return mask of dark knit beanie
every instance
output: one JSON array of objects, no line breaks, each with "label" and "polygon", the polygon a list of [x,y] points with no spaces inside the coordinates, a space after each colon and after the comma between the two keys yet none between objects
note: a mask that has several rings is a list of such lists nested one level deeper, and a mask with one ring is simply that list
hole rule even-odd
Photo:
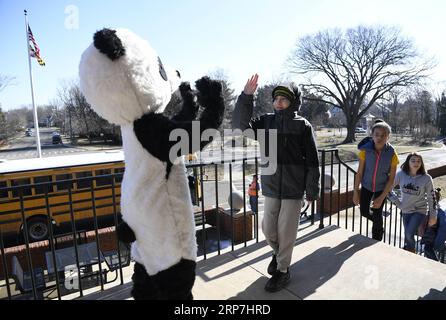
[{"label": "dark knit beanie", "polygon": [[291,91],[288,87],[282,86],[278,86],[274,88],[272,92],[272,96],[273,100],[278,96],[282,96],[286,98],[292,103],[294,102],[295,98],[293,91]]}]

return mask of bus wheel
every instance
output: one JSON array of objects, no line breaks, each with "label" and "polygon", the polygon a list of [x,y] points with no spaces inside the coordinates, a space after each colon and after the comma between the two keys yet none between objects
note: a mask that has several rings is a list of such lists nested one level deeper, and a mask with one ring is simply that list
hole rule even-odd
[{"label": "bus wheel", "polygon": [[48,225],[47,219],[43,217],[33,217],[28,220],[27,223],[29,240],[32,241],[39,241],[47,239],[49,234]]}]

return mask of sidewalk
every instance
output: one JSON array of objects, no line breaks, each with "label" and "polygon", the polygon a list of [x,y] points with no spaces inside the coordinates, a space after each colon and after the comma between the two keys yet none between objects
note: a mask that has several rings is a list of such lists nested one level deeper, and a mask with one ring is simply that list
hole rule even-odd
[{"label": "sidewalk", "polygon": [[[271,255],[270,247],[263,241],[217,256],[208,255],[208,259],[197,262],[197,276],[193,291],[195,300],[283,300],[320,299],[324,300],[343,299],[374,300],[378,299],[389,300],[446,299],[446,265],[435,262],[338,227],[330,226],[320,231],[315,224],[299,231],[291,266],[291,281],[285,289],[276,293],[268,293],[263,289],[269,276],[266,271]],[[131,282],[129,277],[125,285],[85,296],[81,299],[94,300],[103,300],[130,299]],[[132,267],[125,273],[131,276]]]}]

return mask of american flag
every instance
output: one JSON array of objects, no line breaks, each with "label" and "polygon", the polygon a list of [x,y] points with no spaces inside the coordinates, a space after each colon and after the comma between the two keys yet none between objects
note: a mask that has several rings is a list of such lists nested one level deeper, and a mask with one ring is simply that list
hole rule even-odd
[{"label": "american flag", "polygon": [[44,61],[40,56],[40,50],[35,40],[32,32],[28,24],[28,34],[29,48],[30,56],[37,59],[38,63],[42,66],[45,66],[45,62]]}]

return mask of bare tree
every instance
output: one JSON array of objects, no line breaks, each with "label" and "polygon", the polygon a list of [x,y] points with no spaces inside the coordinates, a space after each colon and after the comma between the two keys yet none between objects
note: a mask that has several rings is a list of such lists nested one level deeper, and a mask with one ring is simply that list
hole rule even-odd
[{"label": "bare tree", "polygon": [[90,131],[89,129],[90,125],[89,124],[90,120],[88,116],[89,110],[90,107],[85,98],[82,94],[78,85],[78,84],[73,82],[59,90],[59,96],[67,111],[69,119],[70,135],[70,136],[76,134],[83,137],[88,135]]},{"label": "bare tree", "polygon": [[[0,106],[0,144],[7,140],[9,136],[8,133],[8,124],[7,119],[5,114],[2,110],[1,107],[1,103]],[[0,92],[4,90],[7,86],[11,85],[15,79],[15,77],[8,76],[0,74]]]},{"label": "bare tree", "polygon": [[8,76],[0,74],[0,92],[4,90],[7,86],[12,85],[14,84],[14,80],[17,78],[10,76]]},{"label": "bare tree", "polygon": [[[68,129],[72,143],[76,143],[76,137],[87,137],[90,143],[96,138],[101,137],[105,140],[112,140],[116,143],[120,143],[121,141],[120,133],[117,127],[102,118],[93,110],[80,90],[79,86],[75,81],[64,85],[59,90],[59,97],[65,110],[64,131]],[[58,110],[59,114],[62,112]]]},{"label": "bare tree", "polygon": [[409,132],[412,136],[415,132],[415,130],[419,125],[419,110],[417,110],[417,108],[416,104],[414,104],[413,100],[408,100],[403,104],[402,109],[400,121],[409,129]]},{"label": "bare tree", "polygon": [[221,126],[220,131],[226,128],[231,128],[232,116],[233,111],[235,106],[235,102],[237,98],[235,94],[235,90],[231,86],[231,82],[230,84],[229,78],[224,70],[219,68],[208,74],[210,78],[220,81],[222,87],[222,91],[225,104],[225,109],[223,121]]},{"label": "bare tree", "polygon": [[69,132],[71,142],[74,143],[74,136],[75,132],[73,122],[74,124],[74,116],[75,102],[73,98],[70,93],[70,87],[74,85],[72,81],[71,83],[64,83],[58,90],[58,96],[64,108],[66,121],[65,120],[66,125],[63,130],[65,133],[65,130]]},{"label": "bare tree", "polygon": [[32,118],[32,111],[30,112],[29,107],[21,107],[21,108],[9,110],[6,113],[6,132],[8,138],[12,137],[15,133],[20,132],[26,126],[30,123],[34,123],[28,121],[31,113],[31,120]]},{"label": "bare tree", "polygon": [[348,133],[343,143],[355,142],[354,130],[357,123],[370,107],[394,88],[408,86],[419,83],[423,78],[427,77],[427,71],[432,68],[433,64],[427,61],[421,61],[412,41],[402,36],[400,30],[384,26],[372,27],[359,26],[342,32],[338,29],[333,29],[306,36],[299,39],[287,62],[291,72],[308,76],[308,83],[304,84],[306,88],[316,91],[324,95],[324,100],[343,110],[346,118]]},{"label": "bare tree", "polygon": [[255,101],[255,107],[253,110],[253,117],[256,118],[266,113],[270,113],[274,112],[273,105],[272,92],[274,88],[279,84],[276,83],[270,83],[258,88],[257,91]]},{"label": "bare tree", "polygon": [[302,93],[303,97],[303,101],[300,110],[300,114],[309,121],[312,125],[316,126],[321,125],[328,123],[329,115],[328,111],[331,106],[320,100],[323,100],[323,97],[321,97],[316,94],[308,92],[305,88]]},{"label": "bare tree", "polygon": [[54,127],[58,127],[65,135],[65,130],[64,125],[65,127],[64,109],[62,105],[61,104],[60,100],[59,100],[55,98],[49,102],[49,106],[53,107],[52,108],[52,114],[51,119],[52,119],[51,123]]},{"label": "bare tree", "polygon": [[0,146],[8,139],[7,124],[5,113],[2,110],[0,104]]},{"label": "bare tree", "polygon": [[400,99],[401,101],[402,92],[403,91],[398,88],[394,88],[396,89],[390,91],[388,95],[388,101],[386,105],[386,107],[390,109],[391,113],[390,113],[388,121],[389,125],[391,125],[392,129],[393,132],[398,133],[400,129],[400,128],[404,128],[404,123],[402,123],[400,115],[401,111],[401,104]]},{"label": "bare tree", "polygon": [[79,125],[83,125],[83,129],[80,128],[79,131],[82,135],[86,135],[91,143],[91,133],[89,121],[90,117],[88,116],[92,115],[92,110],[86,99],[82,93],[79,86],[76,85],[71,87],[70,94],[75,102],[75,107],[76,105],[75,111],[77,115],[78,123]]}]

